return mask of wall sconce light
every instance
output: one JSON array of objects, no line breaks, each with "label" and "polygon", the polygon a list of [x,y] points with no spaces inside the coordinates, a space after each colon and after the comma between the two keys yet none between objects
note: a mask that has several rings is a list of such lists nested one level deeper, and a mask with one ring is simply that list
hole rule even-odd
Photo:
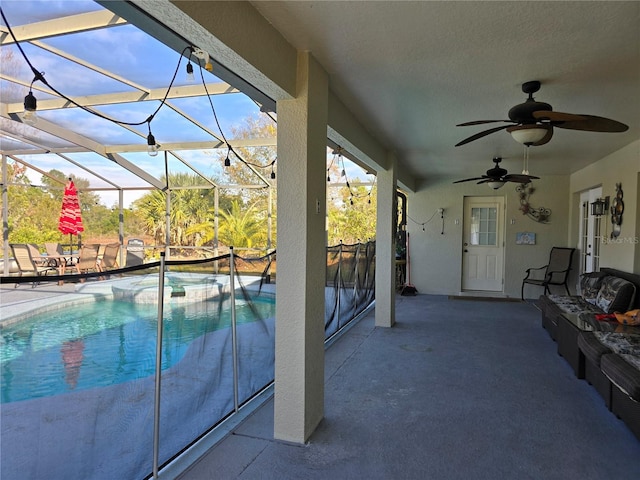
[{"label": "wall sconce light", "polygon": [[609,195],[605,199],[599,198],[591,204],[591,214],[594,216],[601,216],[606,215],[609,207]]}]

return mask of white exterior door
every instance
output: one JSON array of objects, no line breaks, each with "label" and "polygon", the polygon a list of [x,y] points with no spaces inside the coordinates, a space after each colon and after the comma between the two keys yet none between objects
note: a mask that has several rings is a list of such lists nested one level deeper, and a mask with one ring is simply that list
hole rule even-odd
[{"label": "white exterior door", "polygon": [[599,270],[599,259],[601,236],[601,217],[594,217],[591,213],[591,204],[602,196],[602,188],[598,187],[581,193],[580,199],[581,217],[580,229],[578,249],[581,255],[581,273],[593,272]]},{"label": "white exterior door", "polygon": [[465,197],[464,206],[462,272],[462,291],[480,291],[503,292],[504,248],[504,197]]}]

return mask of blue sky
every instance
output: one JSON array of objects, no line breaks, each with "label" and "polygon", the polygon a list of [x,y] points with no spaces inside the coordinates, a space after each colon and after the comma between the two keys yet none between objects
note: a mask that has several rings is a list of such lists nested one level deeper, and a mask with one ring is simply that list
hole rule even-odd
[{"label": "blue sky", "polygon": [[[144,88],[166,88],[176,72],[174,86],[186,85],[186,59],[132,25],[119,25],[114,27],[42,39],[45,44],[68,53]],[[70,98],[116,92],[137,91],[131,86],[85,67],[31,44],[21,43],[32,66],[44,74],[49,84]],[[215,135],[233,138],[232,129],[241,128],[247,117],[263,115],[256,104],[243,93],[211,96],[222,131],[218,128],[208,100],[204,96],[169,100],[173,104],[210,130]],[[139,144],[146,147],[147,124],[132,125],[130,130],[76,108],[38,111],[39,117],[73,130],[86,137],[106,145]],[[101,10],[101,6],[90,0],[41,1],[2,0],[2,9],[11,27],[69,15]],[[158,144],[197,141],[213,141],[211,134],[195,126],[165,105],[152,120],[151,128]],[[142,181],[98,154],[68,154],[75,162],[92,169],[119,185],[128,186],[143,185]],[[144,122],[159,105],[158,101],[137,102],[97,106],[97,110],[115,119],[131,123]],[[34,156],[28,159],[45,171],[53,168],[88,179],[92,187],[107,187],[109,183],[92,176],[81,168],[54,155]],[[14,60],[2,62],[2,71],[28,84],[34,76],[15,45],[3,47],[3,59],[12,52]],[[152,158],[144,152],[122,154],[125,158],[157,177],[164,175],[163,154]],[[216,156],[211,151],[179,151],[204,174],[213,174],[222,167],[213,163]],[[2,81],[0,85],[5,102],[21,102],[27,91],[26,87]],[[19,123],[11,128],[28,134],[31,138],[45,142],[48,136]],[[372,177],[347,160],[345,166],[349,179]],[[111,207],[117,200],[117,192],[99,193],[105,204]],[[41,90],[45,85],[35,81],[34,94],[41,101],[52,97]],[[170,161],[171,172],[187,169],[181,162]],[[218,78],[204,70],[205,82],[218,82]],[[41,175],[31,170],[29,175],[33,183],[39,184]],[[125,194],[125,205],[144,192]],[[196,82],[200,83],[200,72],[194,60]]]}]

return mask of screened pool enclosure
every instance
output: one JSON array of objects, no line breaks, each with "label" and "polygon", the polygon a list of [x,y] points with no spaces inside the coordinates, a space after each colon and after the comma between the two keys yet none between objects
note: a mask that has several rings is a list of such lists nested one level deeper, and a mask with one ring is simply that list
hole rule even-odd
[{"label": "screened pool enclosure", "polygon": [[[262,394],[268,392],[274,378],[274,361],[276,252],[258,259],[231,254],[197,261],[161,261],[107,272],[83,274],[84,282],[68,293],[47,300],[46,304],[35,302],[20,306],[2,305],[2,452],[2,478],[40,478],[43,474],[52,479],[85,478],[99,479],[147,478]],[[329,340],[367,309],[374,297],[375,243],[335,246],[327,250],[325,301],[325,338]],[[3,286],[19,282],[19,288],[28,288],[33,278],[0,278]],[[56,277],[44,278],[55,289]]]},{"label": "screened pool enclosure", "polygon": [[[3,260],[10,257],[11,196],[25,189],[64,190],[66,177],[86,179],[83,191],[97,194],[103,204],[119,210],[118,243],[124,247],[129,236],[124,213],[145,192],[163,192],[166,236],[143,248],[154,250],[141,265],[127,264],[123,247],[118,268],[92,273],[16,277],[9,262],[3,262],[0,279],[3,288],[56,288],[59,280],[69,287],[52,301],[0,305],[2,352],[2,478],[144,478],[152,476],[271,388],[274,378],[274,343],[277,270],[274,201],[277,170],[275,102],[184,38],[124,2],[78,0],[72,2],[2,1],[0,84],[0,152],[2,159]],[[170,244],[172,200],[178,191],[214,192],[216,234],[220,191],[249,192],[268,191],[268,242],[260,254],[247,255],[215,240],[200,251],[200,259],[180,260],[180,253],[196,246]],[[375,241],[326,247],[324,328],[327,341],[365,311],[374,301]],[[327,140],[328,177],[338,168],[334,188],[352,188],[344,177],[344,159],[358,161]],[[242,176],[229,174],[234,165],[242,167]],[[190,182],[174,181],[189,176]]]}]

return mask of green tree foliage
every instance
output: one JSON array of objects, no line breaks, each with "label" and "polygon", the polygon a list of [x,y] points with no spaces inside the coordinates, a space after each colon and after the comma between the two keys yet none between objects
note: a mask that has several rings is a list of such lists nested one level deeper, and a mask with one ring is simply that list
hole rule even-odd
[{"label": "green tree foliage", "polygon": [[[218,204],[218,239],[221,244],[229,246],[260,248],[267,248],[267,231],[269,192],[269,184],[275,185],[275,180],[271,178],[271,170],[275,171],[275,147],[237,147],[232,151],[226,148],[217,149],[213,161],[223,164],[228,155],[230,164],[219,178],[210,179],[220,186]],[[171,197],[170,229],[170,245],[213,245],[215,238],[215,192],[213,188],[194,189],[194,186],[203,185],[203,179],[194,174],[175,174],[169,173],[169,189]],[[157,244],[165,244],[166,214],[165,192],[155,191],[143,196],[134,203],[134,210],[138,211],[144,220],[146,233],[152,236]],[[275,136],[275,123],[266,117],[248,117],[243,124],[230,132],[235,139],[270,138]],[[272,194],[272,205],[275,205],[275,195]]]},{"label": "green tree foliage", "polygon": [[[215,207],[215,191],[203,182],[202,178],[195,174],[178,173],[169,175],[170,209],[169,219],[170,223],[169,242],[173,245],[203,245],[209,243],[209,236],[213,237],[207,229],[213,225],[213,214]],[[140,216],[143,221],[145,233],[153,237],[155,244],[165,245],[166,233],[166,192],[155,190],[141,197],[133,203],[133,208]],[[219,209],[230,208],[235,196],[220,192],[219,203]],[[189,188],[200,186],[207,188]],[[166,177],[161,180],[166,183]]]},{"label": "green tree foliage", "polygon": [[[8,203],[9,243],[34,243],[42,246],[46,242],[68,242],[68,236],[62,234],[58,229],[58,224],[64,189],[70,177],[57,170],[51,170],[42,176],[40,186],[31,186],[25,167],[18,163],[8,162]],[[84,237],[117,236],[119,231],[119,216],[117,208],[108,208],[100,203],[100,196],[88,190],[89,180],[71,175],[72,179],[78,190],[84,229]],[[135,218],[134,212],[126,212],[124,217]]]},{"label": "green tree foliage", "polygon": [[56,241],[61,236],[57,230],[58,215],[61,205],[51,194],[48,190],[35,186],[31,186],[26,173],[26,168],[17,163],[8,163],[8,213],[9,243],[36,243],[40,244],[50,241]]},{"label": "green tree foliage", "polygon": [[330,190],[327,212],[328,218],[328,245],[335,245],[339,243],[351,244],[375,239],[376,229],[376,186],[340,186]]},{"label": "green tree foliage", "polygon": [[224,221],[220,230],[220,238],[223,243],[231,246],[253,248],[258,244],[261,246],[265,244],[266,236],[266,231],[262,223],[256,214],[256,209],[255,204],[243,209],[239,201],[233,201],[230,209],[219,213]]}]

